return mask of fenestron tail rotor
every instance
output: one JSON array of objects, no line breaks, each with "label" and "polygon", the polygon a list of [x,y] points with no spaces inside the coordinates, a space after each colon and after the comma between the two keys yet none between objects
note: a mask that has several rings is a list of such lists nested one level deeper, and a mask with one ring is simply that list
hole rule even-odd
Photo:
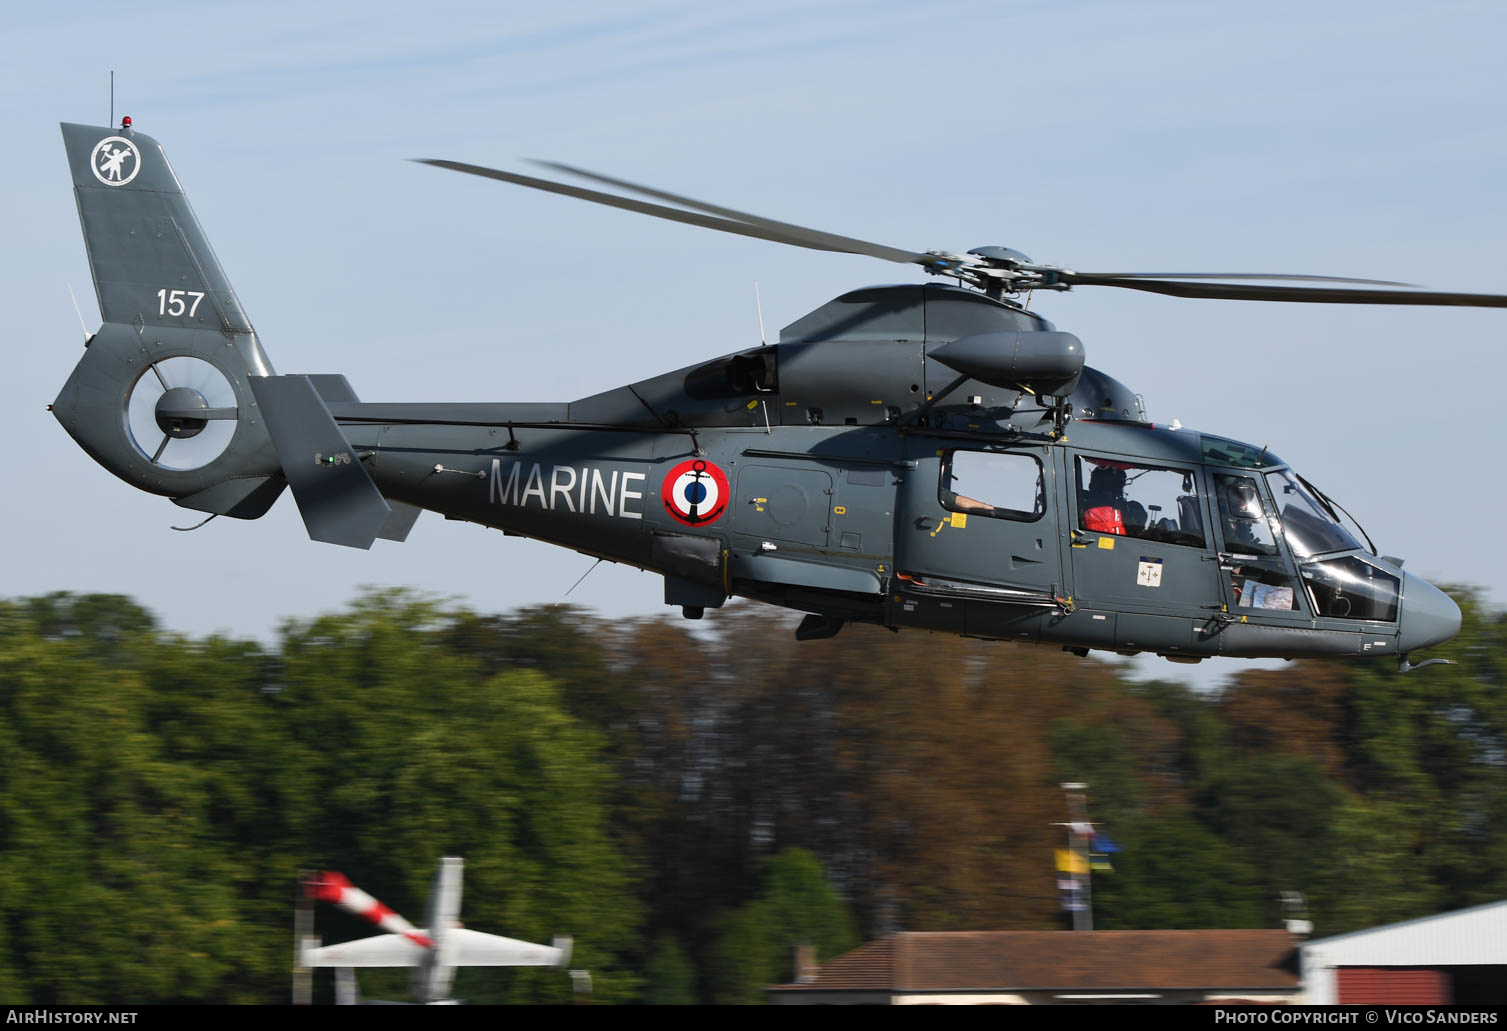
[{"label": "fenestron tail rotor", "polygon": [[126,401],[126,415],[131,438],[140,454],[153,464],[170,470],[190,470],[206,466],[224,452],[234,435],[239,411],[235,390],[227,377],[212,363],[189,355],[161,359],[149,365],[132,385]]},{"label": "fenestron tail rotor", "polygon": [[[1494,307],[1507,307],[1507,295],[1421,290],[1396,281],[1304,274],[1250,273],[1088,273],[1061,266],[1034,263],[1023,253],[1002,247],[981,247],[964,254],[936,250],[916,251],[834,234],[729,208],[558,162],[536,161],[540,166],[677,206],[671,206],[482,166],[440,159],[419,159],[424,163],[682,223],[804,248],[864,255],[892,262],[918,265],[931,274],[956,277],[996,297],[1042,289],[1065,291],[1078,286],[1109,286],[1182,297],[1322,303]],[[1342,287],[1281,285],[1272,282],[1350,284]],[[1355,289],[1358,285],[1384,289]]]}]

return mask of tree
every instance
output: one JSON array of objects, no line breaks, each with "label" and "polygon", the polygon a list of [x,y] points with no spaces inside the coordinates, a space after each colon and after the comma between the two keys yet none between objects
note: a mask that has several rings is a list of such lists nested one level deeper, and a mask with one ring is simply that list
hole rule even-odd
[{"label": "tree", "polygon": [[859,941],[851,913],[833,889],[818,858],[805,850],[793,849],[780,854],[769,863],[760,892],[753,901],[725,916],[722,934],[712,951],[709,974],[713,1001],[724,1005],[764,1002],[763,989],[771,984],[793,980],[795,948],[805,945],[813,946],[820,962],[854,949]]},{"label": "tree", "polygon": [[1181,813],[1138,821],[1118,839],[1124,850],[1114,855],[1114,873],[1093,875],[1094,926],[1099,929],[1161,929],[1250,928],[1270,926],[1263,904],[1264,885],[1254,863],[1185,813]]},{"label": "tree", "polygon": [[658,937],[645,969],[645,983],[644,1002],[653,1005],[694,1005],[698,1000],[696,969],[675,936],[667,933]]},{"label": "tree", "polygon": [[[0,984],[6,998],[46,1003],[275,1001],[286,997],[290,895],[300,868],[338,868],[415,920],[440,855],[467,857],[465,918],[479,927],[535,941],[574,931],[577,962],[592,969],[598,999],[630,999],[638,989],[635,875],[608,832],[609,770],[600,736],[566,711],[559,689],[533,672],[510,671],[489,677],[446,641],[459,614],[399,592],[364,595],[349,611],[286,627],[279,651],[214,637],[195,642],[159,632],[127,606],[53,596],[40,604],[0,605]],[[478,1001],[568,1001],[570,985],[559,971],[462,971],[457,990]],[[353,918],[329,911],[319,916],[327,940],[371,933]],[[404,977],[388,977],[369,987],[406,996]]]}]

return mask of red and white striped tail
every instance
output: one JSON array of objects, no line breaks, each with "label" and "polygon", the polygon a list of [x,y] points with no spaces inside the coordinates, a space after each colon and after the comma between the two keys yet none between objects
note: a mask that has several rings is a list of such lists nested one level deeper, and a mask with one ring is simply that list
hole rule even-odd
[{"label": "red and white striped tail", "polygon": [[386,931],[402,935],[421,947],[432,948],[435,943],[400,915],[355,886],[341,872],[327,871],[315,875],[305,882],[305,893],[313,899],[332,903],[367,920]]}]

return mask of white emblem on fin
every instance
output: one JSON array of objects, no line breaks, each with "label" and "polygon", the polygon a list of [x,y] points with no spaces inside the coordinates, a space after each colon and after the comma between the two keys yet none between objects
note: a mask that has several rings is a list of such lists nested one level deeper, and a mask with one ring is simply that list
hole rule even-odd
[{"label": "white emblem on fin", "polygon": [[141,169],[141,155],[136,145],[130,140],[120,136],[111,136],[100,141],[92,151],[90,161],[91,168],[97,180],[108,186],[120,186],[130,183]]}]

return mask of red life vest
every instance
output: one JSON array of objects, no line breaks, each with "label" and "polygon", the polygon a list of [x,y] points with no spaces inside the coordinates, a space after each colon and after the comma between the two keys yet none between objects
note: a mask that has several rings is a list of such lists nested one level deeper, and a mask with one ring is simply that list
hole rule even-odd
[{"label": "red life vest", "polygon": [[1118,535],[1125,535],[1125,530],[1120,510],[1111,506],[1097,506],[1084,512],[1084,527],[1088,530],[1103,533]]}]

